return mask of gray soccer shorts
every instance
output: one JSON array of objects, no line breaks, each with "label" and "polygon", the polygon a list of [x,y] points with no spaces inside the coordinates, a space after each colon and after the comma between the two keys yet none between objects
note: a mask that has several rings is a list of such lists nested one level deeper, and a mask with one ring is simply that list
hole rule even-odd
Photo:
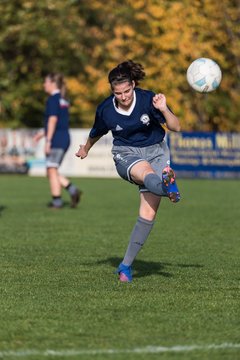
[{"label": "gray soccer shorts", "polygon": [[52,148],[50,152],[46,157],[46,167],[49,168],[58,168],[62,162],[63,159],[65,154],[65,150],[60,148]]},{"label": "gray soccer shorts", "polygon": [[[134,183],[132,179],[130,173],[132,166],[141,161],[148,161],[153,169],[160,178],[162,178],[162,172],[165,167],[170,165],[170,152],[167,144],[165,140],[160,143],[145,147],[116,146],[114,145],[112,149],[113,159],[115,163],[116,169],[118,173],[124,180]],[[144,185],[139,185],[139,189],[142,193],[148,191]]]}]

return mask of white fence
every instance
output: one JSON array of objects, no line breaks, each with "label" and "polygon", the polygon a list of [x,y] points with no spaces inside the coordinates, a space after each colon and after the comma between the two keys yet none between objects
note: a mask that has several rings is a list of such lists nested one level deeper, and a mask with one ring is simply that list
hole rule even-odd
[{"label": "white fence", "polygon": [[[202,178],[240,178],[240,133],[183,133],[170,133],[167,138],[171,151],[171,164],[179,177]],[[37,130],[8,130],[2,129],[0,132],[0,173],[27,173],[33,176],[44,176],[46,172],[45,167],[44,138],[37,145],[32,139]],[[91,150],[87,158],[82,160],[74,156],[80,145],[85,143],[89,133],[89,129],[71,129],[71,145],[60,168],[60,172],[66,176],[103,177],[118,177],[111,154],[112,140],[112,135],[109,133],[98,141]]]},{"label": "white fence", "polygon": [[[24,173],[23,166],[25,164],[29,165],[28,174],[32,176],[44,176],[46,172],[45,169],[44,142],[44,138],[37,144],[33,142],[33,137],[37,130],[16,130],[2,129],[0,132],[0,172],[5,173]],[[117,175],[111,153],[112,141],[112,137],[110,133],[99,140],[90,151],[88,157],[82,161],[74,155],[79,148],[79,144],[83,144],[85,143],[89,133],[89,129],[70,129],[71,141],[71,145],[66,155],[60,168],[60,172],[66,176],[103,177],[117,177]]]}]

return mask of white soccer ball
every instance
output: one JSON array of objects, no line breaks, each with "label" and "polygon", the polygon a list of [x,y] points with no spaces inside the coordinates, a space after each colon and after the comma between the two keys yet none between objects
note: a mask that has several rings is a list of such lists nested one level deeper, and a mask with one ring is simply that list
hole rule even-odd
[{"label": "white soccer ball", "polygon": [[216,62],[211,59],[207,58],[198,58],[190,64],[187,70],[187,80],[190,86],[195,90],[199,92],[210,92],[214,90],[218,87],[220,83],[222,78],[222,74],[221,70],[219,66]]}]

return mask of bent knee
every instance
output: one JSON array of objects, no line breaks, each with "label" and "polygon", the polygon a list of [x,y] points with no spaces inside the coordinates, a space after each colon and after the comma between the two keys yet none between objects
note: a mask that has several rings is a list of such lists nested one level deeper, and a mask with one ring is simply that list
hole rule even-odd
[{"label": "bent knee", "polygon": [[130,171],[130,173],[131,177],[134,182],[139,184],[142,185],[146,176],[151,173],[155,173],[155,172],[151,166],[147,161],[141,161],[133,166]]},{"label": "bent knee", "polygon": [[149,221],[154,221],[156,217],[156,213],[147,212],[143,211],[142,213],[140,210],[139,215],[139,216]]},{"label": "bent knee", "polygon": [[149,208],[144,207],[140,208],[139,212],[139,216],[140,216],[145,219],[149,221],[151,221],[155,220],[156,215],[157,211],[156,212],[153,208],[147,207]]}]

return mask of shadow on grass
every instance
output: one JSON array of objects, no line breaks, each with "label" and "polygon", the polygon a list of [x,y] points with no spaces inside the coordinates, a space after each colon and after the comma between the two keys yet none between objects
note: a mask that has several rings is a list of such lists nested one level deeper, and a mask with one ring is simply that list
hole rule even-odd
[{"label": "shadow on grass", "polygon": [[[176,264],[164,262],[158,262],[139,260],[135,259],[133,266],[134,273],[134,277],[138,278],[153,275],[158,275],[169,278],[174,276],[173,273],[166,271],[167,266],[168,267],[175,268],[202,268],[203,266],[204,265],[194,264],[182,264],[176,263]],[[122,260],[122,258],[115,257],[111,257],[104,260],[101,260],[96,263],[99,264],[109,264],[116,269],[119,265]]]},{"label": "shadow on grass", "polygon": [[0,216],[2,216],[2,213],[7,207],[3,205],[0,205]]},{"label": "shadow on grass", "polygon": [[69,201],[64,201],[62,205],[62,207],[58,208],[56,208],[52,207],[52,203],[51,201],[49,202],[44,206],[47,208],[51,210],[59,210],[57,211],[64,209],[77,209],[78,207],[78,205],[74,208],[71,206],[71,202]]}]

